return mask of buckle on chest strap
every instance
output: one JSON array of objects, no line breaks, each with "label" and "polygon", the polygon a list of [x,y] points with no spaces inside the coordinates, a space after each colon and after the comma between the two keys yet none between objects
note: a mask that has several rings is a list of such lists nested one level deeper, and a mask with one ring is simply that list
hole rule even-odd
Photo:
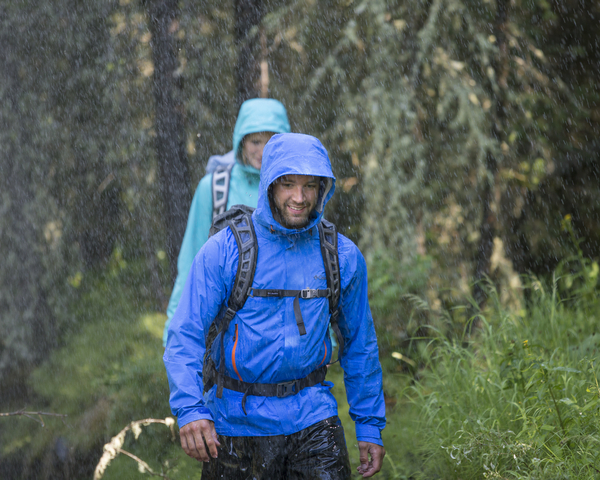
[{"label": "buckle on chest strap", "polygon": [[298,393],[298,384],[297,379],[293,381],[287,382],[277,384],[277,392],[276,396],[279,398],[284,398]]},{"label": "buckle on chest strap", "polygon": [[299,291],[299,297],[303,299],[322,298],[331,297],[331,290],[328,288],[324,290],[306,288]]},{"label": "buckle on chest strap", "polygon": [[300,298],[304,299],[308,299],[317,298],[318,296],[318,290],[314,289],[310,289],[306,289],[300,290]]}]

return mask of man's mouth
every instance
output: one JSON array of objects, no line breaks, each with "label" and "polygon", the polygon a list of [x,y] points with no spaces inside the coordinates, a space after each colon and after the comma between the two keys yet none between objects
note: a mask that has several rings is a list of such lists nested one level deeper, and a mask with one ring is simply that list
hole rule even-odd
[{"label": "man's mouth", "polygon": [[299,214],[297,213],[301,213],[307,208],[304,206],[297,206],[287,205],[288,209],[293,213]]}]

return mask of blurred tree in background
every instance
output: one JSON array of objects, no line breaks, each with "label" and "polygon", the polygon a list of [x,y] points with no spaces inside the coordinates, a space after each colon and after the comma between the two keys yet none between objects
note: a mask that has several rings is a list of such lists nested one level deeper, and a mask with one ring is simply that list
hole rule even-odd
[{"label": "blurred tree in background", "polygon": [[[242,99],[267,93],[286,105],[293,130],[319,136],[329,151],[339,187],[326,215],[365,252],[371,279],[371,298],[384,354],[404,348],[412,356],[415,337],[443,311],[451,311],[449,329],[462,330],[470,317],[464,309],[451,309],[473,294],[482,305],[486,297],[472,282],[487,278],[496,283],[503,303],[521,306],[519,273],[549,274],[571,251],[571,241],[561,222],[568,214],[584,255],[596,259],[600,253],[600,143],[600,50],[596,34],[600,6],[591,0],[411,0],[405,1],[361,0],[242,0],[220,1],[99,0],[95,2],[23,0],[0,5],[0,252],[0,405],[19,407],[38,400],[59,409],[53,397],[76,403],[87,417],[98,418],[82,458],[116,432],[114,418],[125,421],[131,405],[115,414],[106,406],[125,401],[110,386],[134,374],[129,370],[107,377],[96,395],[75,401],[75,394],[57,394],[44,379],[50,365],[66,365],[69,349],[81,353],[87,344],[78,335],[111,331],[118,321],[129,321],[148,311],[164,311],[176,255],[187,217],[187,199],[201,178],[209,155],[229,152],[237,110]],[[82,308],[112,298],[111,285],[132,289],[131,314],[101,319]],[[425,298],[436,315],[414,314],[408,293]],[[164,394],[156,404],[142,402],[145,416],[166,406]],[[35,448],[37,459],[54,440],[50,434]],[[114,358],[126,358],[139,347],[123,347]]]},{"label": "blurred tree in background", "polygon": [[175,281],[177,274],[177,260],[186,225],[187,215],[191,202],[188,161],[185,145],[184,111],[183,100],[181,96],[183,84],[183,70],[179,68],[176,47],[176,35],[180,29],[178,2],[174,0],[153,0],[146,2],[149,11],[150,41],[152,48],[153,90],[155,102],[154,116],[156,156],[159,167],[159,181],[164,210],[166,233],[166,249],[169,262],[171,280]]}]

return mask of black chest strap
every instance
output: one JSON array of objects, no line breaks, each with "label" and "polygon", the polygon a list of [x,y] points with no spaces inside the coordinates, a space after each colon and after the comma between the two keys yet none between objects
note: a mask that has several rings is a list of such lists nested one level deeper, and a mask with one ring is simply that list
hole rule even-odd
[{"label": "black chest strap", "polygon": [[331,291],[329,288],[325,289],[307,289],[300,290],[265,289],[252,289],[249,296],[256,297],[267,297],[271,298],[294,297],[293,307],[294,309],[295,319],[301,336],[306,334],[306,331],[300,307],[299,299],[328,298],[331,296]]}]

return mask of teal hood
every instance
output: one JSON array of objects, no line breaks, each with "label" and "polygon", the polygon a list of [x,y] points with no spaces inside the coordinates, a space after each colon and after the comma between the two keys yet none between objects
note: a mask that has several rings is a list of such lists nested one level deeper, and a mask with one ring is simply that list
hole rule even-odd
[{"label": "teal hood", "polygon": [[[309,135],[293,133],[286,133],[273,136],[264,148],[258,197],[258,206],[253,216],[257,222],[262,225],[285,234],[297,233],[308,230],[318,223],[322,218],[325,205],[333,195],[335,188],[335,181],[327,151],[318,139]],[[269,195],[269,187],[275,180],[286,175],[304,175],[321,177],[321,182],[318,202],[310,222],[305,228],[294,230],[285,228],[274,219],[270,206]]]},{"label": "teal hood", "polygon": [[[236,161],[241,165],[243,164],[240,152],[242,139],[247,135],[252,133],[265,132],[285,133],[290,132],[290,127],[286,110],[283,104],[277,100],[271,99],[256,98],[245,101],[240,108],[233,134],[233,150],[235,154]],[[256,171],[253,167],[249,167]]]}]

